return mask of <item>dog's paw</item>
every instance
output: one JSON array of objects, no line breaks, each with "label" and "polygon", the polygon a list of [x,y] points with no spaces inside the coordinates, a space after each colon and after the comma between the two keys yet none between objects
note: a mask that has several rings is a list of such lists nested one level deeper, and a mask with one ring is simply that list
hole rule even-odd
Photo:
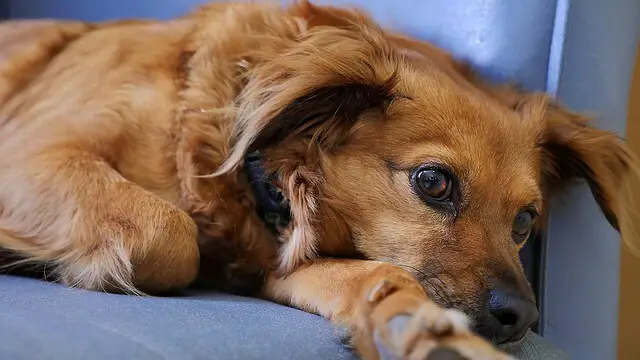
[{"label": "dog's paw", "polygon": [[509,356],[499,351],[489,343],[471,332],[467,316],[456,310],[442,308],[434,303],[411,292],[396,289],[387,282],[383,282],[373,288],[367,299],[373,307],[370,320],[375,345],[378,351],[379,360],[490,360],[497,359],[502,360],[511,359]]}]

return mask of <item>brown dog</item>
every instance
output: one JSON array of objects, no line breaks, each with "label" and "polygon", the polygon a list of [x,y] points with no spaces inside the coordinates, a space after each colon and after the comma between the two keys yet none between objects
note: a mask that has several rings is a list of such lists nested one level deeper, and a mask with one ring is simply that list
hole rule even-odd
[{"label": "brown dog", "polygon": [[213,3],[183,18],[166,22],[140,21],[95,24],[43,21],[5,22],[0,27],[0,247],[25,261],[53,265],[58,280],[67,285],[106,291],[155,292],[188,286],[196,281],[228,291],[250,293],[321,315],[351,329],[354,347],[363,358],[431,359],[454,351],[469,359],[506,358],[490,344],[472,333],[462,312],[471,317],[479,333],[496,342],[518,341],[537,317],[534,299],[517,254],[531,233],[543,223],[546,201],[554,190],[576,178],[586,178],[605,214],[615,227],[623,212],[618,190],[633,164],[630,152],[615,135],[587,126],[585,119],[558,106],[543,96],[485,84],[439,48],[385,31],[360,12],[300,3],[286,8],[262,4]]}]

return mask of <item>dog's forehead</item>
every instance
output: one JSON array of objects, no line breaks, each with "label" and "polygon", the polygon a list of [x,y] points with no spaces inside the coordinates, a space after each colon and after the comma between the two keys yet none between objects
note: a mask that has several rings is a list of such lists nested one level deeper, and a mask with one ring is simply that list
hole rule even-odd
[{"label": "dog's forehead", "polygon": [[519,114],[487,97],[460,87],[454,83],[432,78],[418,82],[420,88],[408,89],[411,93],[410,98],[398,102],[389,113],[389,120],[385,126],[385,136],[388,140],[389,148],[385,149],[387,153],[395,154],[398,158],[394,160],[406,167],[432,161],[443,162],[475,186],[490,188],[501,188],[503,196],[517,200],[521,198],[532,199],[538,197],[538,151],[536,147],[536,128],[522,118]]},{"label": "dog's forehead", "polygon": [[390,120],[386,130],[399,137],[409,139],[413,142],[424,142],[439,143],[450,148],[473,153],[477,151],[518,153],[518,150],[532,150],[536,143],[537,130],[531,123],[526,121],[516,112],[479,92],[464,88],[450,81],[436,77],[427,77],[415,82],[403,90],[408,94],[407,98],[394,103],[388,114]]}]

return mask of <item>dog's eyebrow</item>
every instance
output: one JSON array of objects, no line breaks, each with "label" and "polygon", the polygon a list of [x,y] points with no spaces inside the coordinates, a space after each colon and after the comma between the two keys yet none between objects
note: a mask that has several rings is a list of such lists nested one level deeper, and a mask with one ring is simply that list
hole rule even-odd
[{"label": "dog's eyebrow", "polygon": [[388,168],[395,171],[402,171],[407,170],[396,163],[392,160],[388,158],[385,158],[384,161]]},{"label": "dog's eyebrow", "polygon": [[521,210],[524,211],[528,211],[532,212],[537,216],[539,216],[540,206],[540,200],[535,200],[522,208]]}]

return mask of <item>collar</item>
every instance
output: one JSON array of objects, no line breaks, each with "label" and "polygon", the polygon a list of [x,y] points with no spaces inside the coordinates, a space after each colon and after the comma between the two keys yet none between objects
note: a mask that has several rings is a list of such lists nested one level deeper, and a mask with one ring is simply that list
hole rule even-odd
[{"label": "collar", "polygon": [[258,216],[262,219],[272,232],[279,233],[282,228],[287,226],[291,220],[291,212],[287,200],[279,189],[274,185],[277,175],[272,173],[268,173],[263,165],[263,159],[262,155],[258,150],[249,154],[245,158],[245,171],[251,186],[256,205]]}]

